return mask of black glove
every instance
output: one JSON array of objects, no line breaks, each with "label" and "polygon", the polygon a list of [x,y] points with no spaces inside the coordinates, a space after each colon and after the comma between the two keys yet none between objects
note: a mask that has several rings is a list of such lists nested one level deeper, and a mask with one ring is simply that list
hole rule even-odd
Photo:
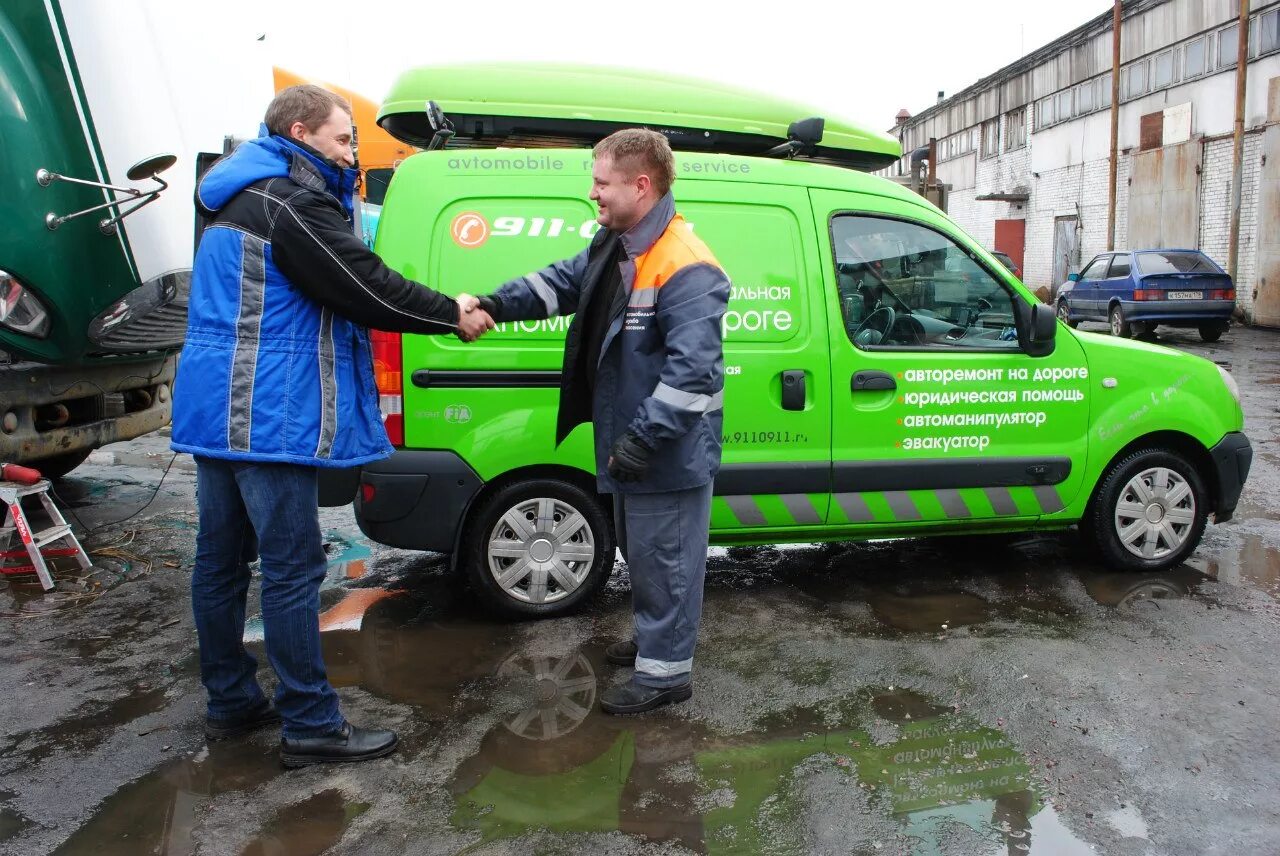
[{"label": "black glove", "polygon": [[653,450],[646,445],[633,433],[628,432],[617,440],[611,451],[607,469],[610,476],[620,483],[628,483],[642,480],[648,471]]}]

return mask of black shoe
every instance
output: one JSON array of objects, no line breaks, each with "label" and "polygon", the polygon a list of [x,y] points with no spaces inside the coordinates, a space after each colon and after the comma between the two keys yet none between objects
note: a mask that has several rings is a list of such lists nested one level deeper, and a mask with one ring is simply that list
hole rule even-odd
[{"label": "black shoe", "polygon": [[624,684],[607,689],[600,696],[601,707],[606,714],[635,714],[647,712],[667,705],[688,700],[692,695],[692,682],[687,682],[677,686],[660,688],[650,687],[638,684],[633,679]]},{"label": "black shoe", "polygon": [[605,650],[605,657],[608,662],[615,665],[633,667],[638,653],[638,646],[634,640],[627,640],[609,645]]},{"label": "black shoe", "polygon": [[204,730],[207,740],[214,741],[233,738],[267,726],[277,725],[281,719],[280,714],[269,700],[263,700],[261,704],[236,717],[225,719],[206,718]]},{"label": "black shoe", "polygon": [[319,763],[358,762],[383,757],[393,752],[398,744],[398,736],[391,730],[368,729],[352,726],[348,722],[338,734],[311,738],[281,738],[281,756],[284,767],[295,768]]}]

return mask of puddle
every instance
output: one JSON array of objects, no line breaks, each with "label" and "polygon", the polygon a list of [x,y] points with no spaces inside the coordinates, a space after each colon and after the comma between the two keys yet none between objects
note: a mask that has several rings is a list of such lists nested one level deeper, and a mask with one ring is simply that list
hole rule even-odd
[{"label": "puddle", "polygon": [[1256,588],[1275,597],[1280,597],[1280,549],[1267,545],[1261,537],[1255,534],[1245,534],[1238,551],[1233,552],[1228,548],[1217,555],[1206,558],[1203,562],[1205,573],[1210,577],[1224,583]]},{"label": "puddle", "polygon": [[[194,833],[213,798],[221,794],[253,791],[281,774],[278,756],[251,741],[228,741],[214,744],[193,757],[173,760],[139,781],[126,786],[105,801],[91,820],[73,834],[55,853],[109,856],[135,856],[139,854],[163,854],[177,856],[196,852]],[[288,849],[280,849],[272,852],[290,853]]]},{"label": "puddle", "polygon": [[48,727],[18,734],[3,748],[6,759],[21,757],[21,761],[14,769],[23,769],[34,765],[58,751],[83,753],[90,751],[113,736],[121,726],[164,708],[167,704],[166,687],[149,688],[140,686],[134,688],[130,694],[107,704],[90,703],[74,710],[68,718]]},{"label": "puddle", "polygon": [[1108,823],[1125,838],[1134,838],[1149,839],[1149,833],[1147,824],[1138,809],[1134,805],[1126,804],[1115,810],[1108,812],[1105,817]]},{"label": "puddle", "polygon": [[0,843],[15,837],[25,830],[35,825],[17,811],[2,805],[13,798],[18,794],[8,791],[0,790]]},{"label": "puddle", "polygon": [[[669,719],[611,718],[592,711],[568,739],[563,735],[523,738],[504,724],[487,735],[479,753],[461,765],[449,785],[457,803],[449,821],[458,829],[478,831],[483,842],[518,838],[538,832],[569,833],[620,831],[706,853],[805,853],[803,805],[814,798],[814,788],[830,790],[828,809],[846,803],[861,805],[870,817],[836,817],[828,822],[849,824],[847,843],[866,839],[880,825],[888,852],[934,853],[952,849],[958,836],[1012,852],[1092,852],[1057,820],[1032,775],[1028,762],[998,729],[989,728],[909,690],[867,689],[853,698],[836,701],[841,725],[820,728],[833,711],[797,708],[779,716],[765,732],[722,735],[699,723]],[[876,741],[887,731],[893,739]]]},{"label": "puddle", "polygon": [[369,809],[370,803],[350,803],[341,792],[334,788],[316,794],[304,801],[281,810],[261,831],[255,841],[242,851],[242,856],[276,856],[281,853],[290,856],[318,856],[339,842],[351,821]]}]

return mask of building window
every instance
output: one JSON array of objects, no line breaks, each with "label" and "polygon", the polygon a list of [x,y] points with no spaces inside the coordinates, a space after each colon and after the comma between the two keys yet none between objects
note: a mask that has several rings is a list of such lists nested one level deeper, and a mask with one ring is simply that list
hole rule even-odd
[{"label": "building window", "polygon": [[1236,67],[1238,55],[1238,24],[1234,24],[1220,31],[1217,33],[1218,42],[1217,50],[1218,58],[1217,68],[1222,69]]},{"label": "building window", "polygon": [[1036,130],[1038,131],[1048,127],[1056,123],[1055,106],[1056,102],[1054,96],[1050,96],[1040,100],[1036,106]]},{"label": "building window", "polygon": [[999,151],[999,119],[994,119],[983,123],[982,128],[982,158],[989,158],[998,155]]},{"label": "building window", "polygon": [[1280,49],[1280,10],[1273,10],[1255,18],[1254,22],[1257,32],[1257,38],[1251,37],[1251,41],[1257,45],[1259,54],[1265,54]]},{"label": "building window", "polygon": [[1121,69],[1121,101],[1131,100],[1147,93],[1147,63],[1145,59]]},{"label": "building window", "polygon": [[1090,113],[1095,109],[1095,93],[1097,82],[1096,80],[1081,84],[1078,88],[1076,98],[1077,114],[1082,115]]},{"label": "building window", "polygon": [[1099,109],[1108,108],[1111,106],[1112,87],[1112,75],[1109,71],[1098,79],[1098,105]]},{"label": "building window", "polygon": [[1156,56],[1153,61],[1152,70],[1152,91],[1158,90],[1171,86],[1175,79],[1175,50],[1168,50]]},{"label": "building window", "polygon": [[1023,148],[1026,144],[1026,112],[1025,107],[1008,112],[1005,117],[1006,135],[1005,147],[1006,151],[1010,151]]},{"label": "building window", "polygon": [[1056,95],[1055,114],[1058,122],[1064,122],[1070,119],[1073,114],[1073,89],[1068,89],[1060,92]]},{"label": "building window", "polygon": [[1184,65],[1183,74],[1185,79],[1193,78],[1205,73],[1207,66],[1206,58],[1207,41],[1202,37],[1187,43],[1184,49]]}]

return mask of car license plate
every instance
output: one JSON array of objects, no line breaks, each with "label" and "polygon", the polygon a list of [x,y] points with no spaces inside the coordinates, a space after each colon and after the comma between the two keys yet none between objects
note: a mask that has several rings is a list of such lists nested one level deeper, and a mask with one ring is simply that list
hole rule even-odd
[{"label": "car license plate", "polygon": [[1170,291],[1167,298],[1174,300],[1194,300],[1203,298],[1203,292],[1197,291]]}]

